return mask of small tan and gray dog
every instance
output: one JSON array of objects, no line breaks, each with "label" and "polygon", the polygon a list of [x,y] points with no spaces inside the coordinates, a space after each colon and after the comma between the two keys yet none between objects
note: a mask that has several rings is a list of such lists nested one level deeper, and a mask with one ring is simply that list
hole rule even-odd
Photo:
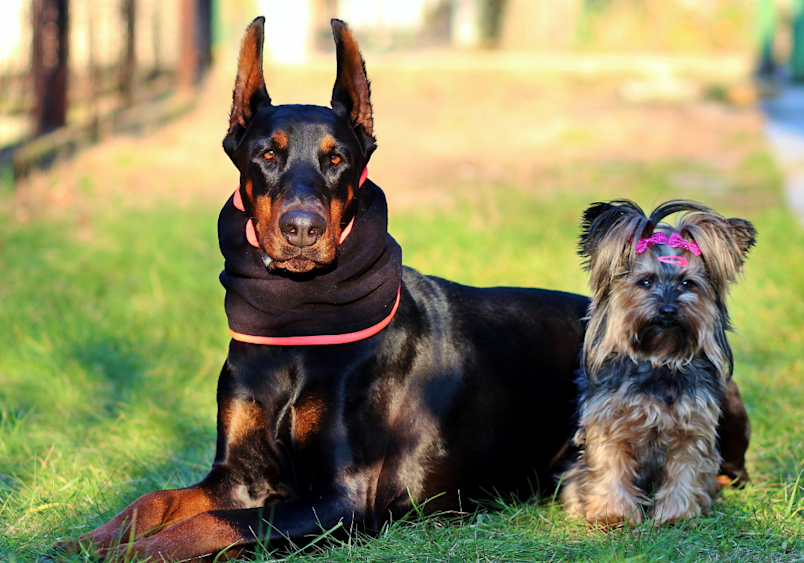
[{"label": "small tan and gray dog", "polygon": [[[584,212],[579,252],[585,259],[593,295],[582,354],[582,371],[579,378],[578,431],[574,439],[580,454],[563,476],[561,499],[567,511],[599,524],[639,523],[650,517],[660,524],[691,517],[709,508],[722,483],[717,476],[722,458],[716,429],[726,395],[737,390],[730,383],[734,358],[725,334],[730,327],[726,301],[728,288],[741,271],[747,253],[755,240],[755,230],[749,222],[738,218],[727,219],[699,203],[674,199],[657,207],[649,217],[631,200],[595,204]],[[660,222],[666,217],[677,212],[684,213],[675,226]]]}]

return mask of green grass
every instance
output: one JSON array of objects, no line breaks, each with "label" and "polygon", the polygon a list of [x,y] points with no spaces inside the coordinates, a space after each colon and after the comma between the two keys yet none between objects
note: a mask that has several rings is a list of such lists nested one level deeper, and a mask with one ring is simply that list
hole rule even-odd
[{"label": "green grass", "polygon": [[[71,537],[97,526],[138,496],[156,488],[185,486],[204,475],[212,458],[215,435],[215,385],[229,340],[217,276],[222,266],[215,229],[218,206],[212,203],[147,211],[112,208],[24,222],[14,220],[7,193],[0,205],[0,560],[32,561],[58,538]],[[804,489],[798,480],[804,470],[804,231],[780,201],[778,176],[767,156],[759,154],[730,174],[682,163],[598,165],[545,172],[543,182],[529,190],[503,185],[466,185],[458,204],[391,214],[391,232],[403,246],[405,262],[427,273],[477,285],[526,285],[584,292],[586,283],[574,250],[579,214],[591,201],[630,196],[647,208],[672,197],[695,197],[725,212],[753,220],[760,235],[747,264],[745,280],[733,290],[731,310],[737,333],[730,338],[736,354],[736,376],[748,405],[754,432],[748,462],[754,480],[743,490],[726,490],[713,512],[684,526],[655,530],[648,526],[602,533],[566,519],[557,504],[501,504],[463,519],[410,517],[387,528],[377,539],[317,545],[301,554],[281,554],[290,561],[804,561]],[[680,176],[707,180],[679,182]]]}]

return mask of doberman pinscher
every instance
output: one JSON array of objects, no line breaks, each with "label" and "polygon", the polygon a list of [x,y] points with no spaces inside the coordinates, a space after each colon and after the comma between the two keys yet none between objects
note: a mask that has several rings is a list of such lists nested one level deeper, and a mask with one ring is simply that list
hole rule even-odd
[{"label": "doberman pinscher", "polygon": [[[573,431],[574,379],[588,299],[578,295],[538,289],[466,287],[401,267],[401,250],[387,233],[386,200],[364,171],[375,146],[369,84],[355,37],[343,22],[332,20],[338,70],[330,107],[272,104],[264,83],[262,68],[263,18],[249,26],[241,48],[229,129],[222,145],[240,172],[240,188],[224,207],[219,222],[220,243],[227,263],[221,279],[227,291],[226,307],[233,339],[218,382],[218,444],[211,471],[198,484],[184,489],[159,491],[144,495],[103,526],[56,549],[75,551],[79,543],[92,544],[102,558],[113,559],[121,554],[178,559],[198,558],[226,550],[239,551],[263,543],[299,542],[337,526],[377,531],[388,520],[423,505],[425,512],[466,510],[488,494],[528,497],[541,485],[552,489]],[[747,443],[747,419],[739,394],[733,395],[721,426],[726,473],[745,478],[743,456]]]}]

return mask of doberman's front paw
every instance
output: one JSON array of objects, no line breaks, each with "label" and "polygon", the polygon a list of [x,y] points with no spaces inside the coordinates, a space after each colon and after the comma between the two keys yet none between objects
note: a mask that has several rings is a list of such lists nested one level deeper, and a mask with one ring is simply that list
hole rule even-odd
[{"label": "doberman's front paw", "polygon": [[80,556],[79,560],[83,563],[87,561],[92,561],[98,563],[120,563],[141,560],[143,555],[130,548],[132,544],[123,544],[108,548],[97,548],[91,544],[77,541],[58,542],[38,559],[37,563],[60,563],[75,560],[75,556]]}]

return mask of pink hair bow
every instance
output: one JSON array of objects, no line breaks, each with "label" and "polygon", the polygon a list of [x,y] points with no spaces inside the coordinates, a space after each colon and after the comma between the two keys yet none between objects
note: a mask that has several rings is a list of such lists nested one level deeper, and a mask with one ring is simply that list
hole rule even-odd
[{"label": "pink hair bow", "polygon": [[681,248],[687,250],[691,252],[697,256],[701,256],[701,251],[699,247],[696,242],[687,240],[682,237],[677,233],[672,233],[669,238],[668,246]]},{"label": "pink hair bow", "polygon": [[681,248],[689,251],[698,256],[702,255],[698,245],[693,241],[687,241],[677,233],[673,233],[668,237],[664,232],[658,231],[648,238],[642,238],[638,241],[635,252],[639,254],[643,253],[651,244],[665,244],[671,247]]},{"label": "pink hair bow", "polygon": [[656,231],[651,237],[647,238],[640,238],[638,241],[635,252],[639,254],[643,253],[650,245],[657,244],[668,244],[668,239],[666,234],[660,231]]}]

